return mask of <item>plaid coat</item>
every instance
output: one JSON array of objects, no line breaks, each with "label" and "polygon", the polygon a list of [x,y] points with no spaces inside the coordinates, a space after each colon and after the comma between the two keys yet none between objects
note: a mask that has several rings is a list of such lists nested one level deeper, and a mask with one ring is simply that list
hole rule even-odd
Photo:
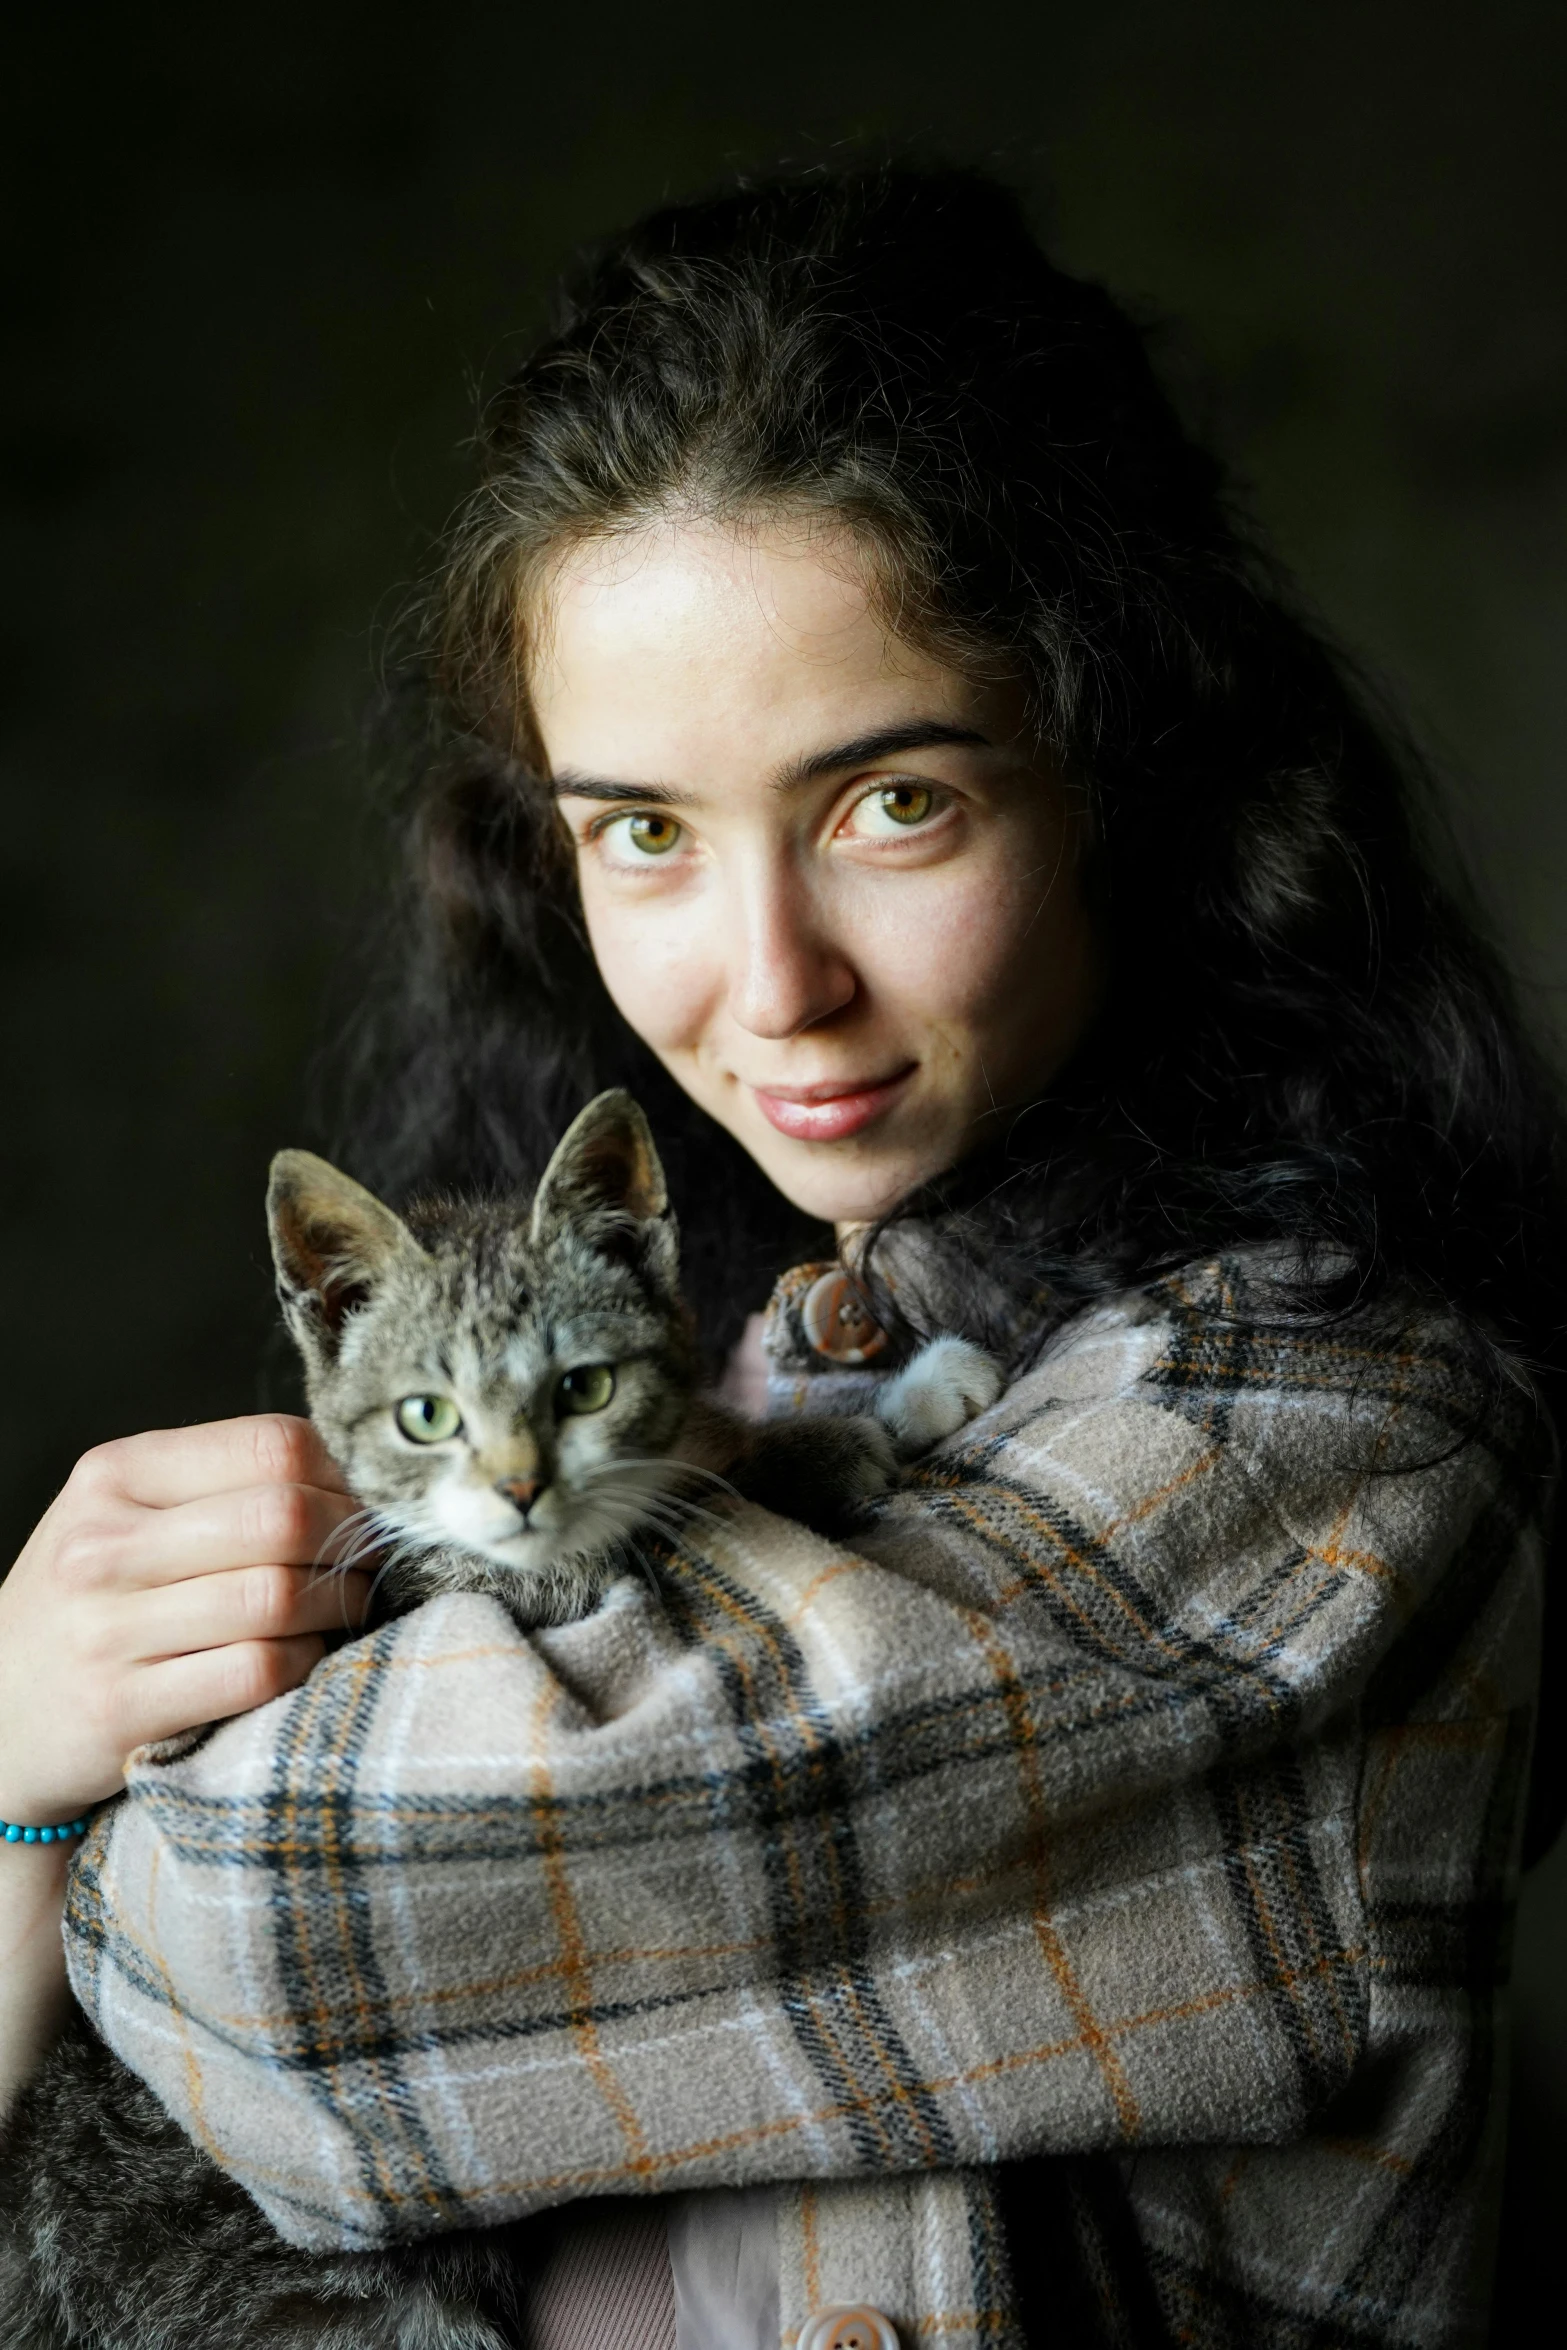
[{"label": "plaid coat", "polygon": [[[448,1596],[332,1655],[301,1688],[172,1761],[138,1758],[128,1792],[77,1859],[66,1927],[73,1984],[106,2038],[297,2243],[360,2246],[603,2193],[776,2180],[784,2346],[822,2302],[870,2300],[892,2315],[909,2350],[1016,2350],[1033,2292],[1063,2343],[1442,2346],[1481,2336],[1500,2120],[1498,2012],[1532,1714],[1550,1441],[1526,1384],[1481,1377],[1457,1325],[1437,1314],[1294,1320],[1263,1259],[1196,1266],[1067,1320],[993,1409],[920,1463],[846,1548],[752,1507],[703,1524],[662,1560],[663,1604],[627,1580],[588,1621],[525,1636],[484,1596]],[[785,1400],[810,1402],[813,1366],[785,1283],[772,1334]]]}]

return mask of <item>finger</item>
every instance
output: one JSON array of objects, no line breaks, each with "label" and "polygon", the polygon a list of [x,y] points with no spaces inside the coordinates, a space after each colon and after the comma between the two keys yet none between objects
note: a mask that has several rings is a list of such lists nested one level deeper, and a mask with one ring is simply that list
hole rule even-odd
[{"label": "finger", "polygon": [[254,1709],[301,1683],[325,1651],[320,1635],[305,1635],[290,1639],[250,1641],[169,1658],[141,1667],[127,1696],[127,1748],[182,1734],[194,1725],[220,1720]]},{"label": "finger", "polygon": [[139,1593],[127,1604],[125,1622],[132,1658],[144,1663],[255,1640],[274,1640],[359,1629],[365,1614],[372,1579],[367,1575],[270,1564],[212,1574]]},{"label": "finger", "polygon": [[311,1422],[291,1414],[263,1414],[171,1430],[147,1432],[98,1446],[78,1463],[71,1482],[91,1490],[103,1490],[154,1508],[171,1508],[208,1494],[244,1490],[267,1483],[302,1484],[325,1490],[347,1491],[344,1478]]},{"label": "finger", "polygon": [[106,1568],[117,1584],[144,1589],[241,1567],[276,1565],[324,1568],[344,1552],[357,1532],[368,1531],[364,1512],[344,1493],[297,1485],[279,1484],[211,1495],[160,1510],[128,1510],[115,1524]]}]

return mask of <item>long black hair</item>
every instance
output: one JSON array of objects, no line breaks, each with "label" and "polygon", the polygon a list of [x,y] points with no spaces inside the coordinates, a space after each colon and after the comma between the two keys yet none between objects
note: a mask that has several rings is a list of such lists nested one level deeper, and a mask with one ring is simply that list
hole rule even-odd
[{"label": "long black hair", "polygon": [[1527,1360],[1553,1408],[1567,1367],[1567,1273],[1558,1102],[1496,959],[1425,840],[1420,765],[1294,603],[1156,379],[1142,334],[1104,290],[1053,267],[1006,190],[968,171],[881,167],[780,178],[656,212],[583,265],[550,332],[491,401],[482,423],[480,483],[452,531],[421,637],[408,809],[412,900],[400,917],[402,976],[361,1101],[355,1163],[386,1186],[528,1180],[581,1100],[603,1083],[629,1083],[650,1107],[682,1212],[691,1300],[710,1346],[727,1344],[773,1270],[810,1237],[747,1158],[677,1091],[612,1010],[589,955],[528,709],[525,632],[545,564],[571,539],[626,530],[659,513],[812,512],[858,535],[890,626],[952,661],[1024,676],[1042,742],[1092,796],[1109,997],[1076,1066],[944,1189],[968,1228],[1061,1296],[1083,1298],[1235,1240],[1285,1237],[1365,1293],[1412,1286],[1459,1307],[1479,1337]]}]

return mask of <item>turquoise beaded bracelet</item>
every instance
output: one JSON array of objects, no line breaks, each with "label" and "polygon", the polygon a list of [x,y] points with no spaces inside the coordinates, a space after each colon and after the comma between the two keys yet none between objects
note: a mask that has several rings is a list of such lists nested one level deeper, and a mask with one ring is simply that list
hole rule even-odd
[{"label": "turquoise beaded bracelet", "polygon": [[44,1844],[68,1842],[72,1837],[84,1837],[91,1822],[89,1815],[57,1826],[30,1826],[0,1821],[0,1839],[7,1843]]}]

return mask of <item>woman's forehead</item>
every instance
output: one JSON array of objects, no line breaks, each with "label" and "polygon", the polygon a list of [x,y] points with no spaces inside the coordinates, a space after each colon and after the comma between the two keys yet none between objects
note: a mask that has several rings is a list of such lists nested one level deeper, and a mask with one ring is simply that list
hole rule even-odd
[{"label": "woman's forehead", "polygon": [[578,544],[555,567],[545,589],[530,683],[535,717],[551,768],[652,782],[732,777],[737,767],[762,773],[791,766],[827,746],[925,718],[970,725],[983,694],[964,674],[890,634],[876,607],[858,550],[842,528],[668,521],[620,537]]}]

